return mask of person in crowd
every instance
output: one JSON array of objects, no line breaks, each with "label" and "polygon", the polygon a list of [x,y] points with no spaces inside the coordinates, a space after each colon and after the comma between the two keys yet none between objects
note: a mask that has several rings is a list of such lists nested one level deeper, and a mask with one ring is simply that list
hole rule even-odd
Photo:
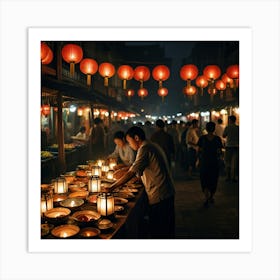
[{"label": "person in crowd", "polygon": [[79,144],[83,144],[88,141],[88,137],[86,133],[86,128],[85,126],[81,126],[78,133],[74,136],[71,136],[71,139],[74,140],[75,143]]},{"label": "person in crowd", "polygon": [[174,161],[178,161],[177,160],[179,156],[179,137],[177,127],[177,121],[175,120],[173,120],[169,126],[167,128],[167,133],[168,133],[172,136],[174,145]]},{"label": "person in crowd", "polygon": [[224,126],[223,121],[221,118],[218,118],[215,130],[215,135],[219,136],[221,138],[223,146],[225,143],[225,141],[223,137],[223,133],[225,128],[225,124]]},{"label": "person in crowd", "polygon": [[224,138],[226,138],[225,153],[226,178],[226,181],[238,182],[237,178],[239,173],[238,171],[239,167],[239,127],[236,123],[236,118],[234,115],[230,115],[232,116],[229,116],[229,121],[228,125],[225,129],[223,135]]},{"label": "person in crowd", "polygon": [[142,181],[144,185],[148,200],[150,233],[152,239],[166,239],[175,238],[175,217],[174,202],[175,192],[174,183],[169,168],[166,156],[162,149],[154,143],[146,140],[145,133],[141,127],[133,126],[126,131],[126,139],[132,149],[137,152],[135,161],[126,173],[114,183],[111,186],[111,188],[107,190],[111,191],[127,182],[136,176],[141,177]]},{"label": "person in crowd", "polygon": [[188,157],[189,161],[188,170],[188,174],[189,178],[192,178],[193,175],[196,170],[196,164],[198,159],[197,155],[198,149],[197,143],[199,139],[199,136],[198,121],[197,119],[193,119],[191,123],[191,127],[188,130],[186,136],[186,141],[188,148]]},{"label": "person in crowd", "polygon": [[151,122],[147,120],[146,122],[145,120],[144,127],[143,127],[146,137],[147,140],[150,140],[151,137],[154,132],[154,127],[153,129],[152,124]]},{"label": "person in crowd", "polygon": [[95,118],[94,121],[94,127],[93,127],[91,135],[92,139],[92,157],[95,158],[95,159],[104,157],[105,153],[105,133],[102,119],[98,118]]},{"label": "person in crowd", "polygon": [[200,182],[202,190],[205,196],[204,206],[207,207],[212,203],[214,203],[214,196],[216,192],[217,188],[219,173],[219,162],[221,154],[222,144],[221,138],[214,134],[216,124],[210,121],[206,124],[206,128],[207,134],[200,136],[197,144],[199,148],[200,172]]},{"label": "person in crowd", "polygon": [[122,131],[116,131],[114,135],[114,142],[116,146],[114,152],[109,155],[108,158],[112,158],[117,159],[119,164],[118,165],[117,169],[127,166],[131,166],[134,162],[136,153],[135,152],[129,145],[126,141],[125,138],[125,133]]},{"label": "person in crowd", "polygon": [[162,148],[166,155],[168,162],[170,168],[171,166],[171,162],[173,157],[174,159],[175,152],[175,148],[173,139],[171,135],[164,130],[165,126],[165,124],[162,119],[158,119],[156,122],[156,130],[152,135],[150,140],[155,143],[156,143]]},{"label": "person in crowd", "polygon": [[188,130],[191,126],[191,122],[189,120],[185,125],[184,129],[181,134],[180,138],[181,154],[182,154],[181,159],[181,166],[182,168],[186,168],[187,171],[188,169],[188,163],[189,165],[188,156],[188,148],[187,144],[186,137]]}]

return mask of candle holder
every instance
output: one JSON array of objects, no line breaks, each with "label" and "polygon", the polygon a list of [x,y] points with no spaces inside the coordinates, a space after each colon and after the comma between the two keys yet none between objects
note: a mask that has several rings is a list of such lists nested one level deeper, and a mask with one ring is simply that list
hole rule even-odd
[{"label": "candle holder", "polygon": [[97,166],[93,166],[91,172],[92,170],[92,176],[96,175],[97,176],[101,177],[102,173],[102,170],[100,166],[96,165]]},{"label": "candle holder", "polygon": [[97,166],[101,167],[105,164],[105,160],[99,159],[97,161]]},{"label": "candle holder", "polygon": [[97,211],[102,215],[100,216],[109,217],[114,217],[114,197],[112,194],[108,193],[100,193],[97,197]]},{"label": "candle holder", "polygon": [[44,213],[48,210],[52,209],[53,207],[53,193],[51,185],[46,188],[41,188],[41,216],[43,216],[43,212]]},{"label": "candle holder", "polygon": [[114,170],[109,170],[107,173],[107,179],[109,180],[113,180],[114,179],[113,175],[114,177]]},{"label": "candle holder", "polygon": [[65,179],[66,178],[60,177],[58,178],[57,178],[53,180],[52,181],[52,182],[54,186],[54,193],[58,193],[56,194],[63,193],[67,193],[68,191],[68,185]]},{"label": "candle holder", "polygon": [[100,192],[101,190],[101,180],[99,176],[93,175],[95,176],[91,176],[88,181],[88,191],[91,193]]}]

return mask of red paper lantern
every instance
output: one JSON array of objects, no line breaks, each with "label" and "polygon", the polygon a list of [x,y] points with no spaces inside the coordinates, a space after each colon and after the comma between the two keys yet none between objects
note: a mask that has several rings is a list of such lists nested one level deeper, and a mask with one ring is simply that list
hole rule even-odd
[{"label": "red paper lantern", "polygon": [[180,75],[181,79],[187,81],[187,85],[190,86],[191,84],[191,80],[194,80],[197,76],[199,72],[199,71],[196,65],[190,64],[186,64],[188,65],[184,65],[180,70]]},{"label": "red paper lantern", "polygon": [[109,78],[111,78],[115,73],[115,68],[111,63],[105,62],[99,65],[99,70],[98,68],[99,73],[104,79],[104,86],[108,87],[108,82]]},{"label": "red paper lantern", "polygon": [[216,90],[217,89],[221,91],[222,91],[226,88],[226,84],[222,81],[224,80],[217,80],[215,83]]},{"label": "red paper lantern", "polygon": [[183,88],[183,93],[188,96],[192,96],[196,94],[197,90],[195,86],[187,86]]},{"label": "red paper lantern", "polygon": [[219,78],[221,74],[221,72],[220,68],[216,65],[209,65],[205,67],[203,71],[203,75],[209,80],[211,81],[215,80]]},{"label": "red paper lantern", "polygon": [[163,97],[162,98],[162,101],[164,101],[164,97],[168,95],[168,89],[164,87],[160,88],[159,88],[157,92],[159,96]]},{"label": "red paper lantern", "polygon": [[46,116],[50,114],[50,109],[51,109],[50,105],[46,104],[45,104],[41,106],[41,113]]},{"label": "red paper lantern", "polygon": [[142,99],[148,95],[148,93],[147,89],[144,88],[140,88],[137,92],[138,96],[142,98],[140,99]]},{"label": "red paper lantern", "polygon": [[123,65],[119,67],[117,73],[119,77],[119,78],[123,80],[123,89],[126,89],[126,82],[127,80],[131,80],[133,78],[134,72],[133,68],[131,66],[127,65]]},{"label": "red paper lantern", "polygon": [[41,63],[44,64],[48,64],[52,62],[53,58],[53,53],[49,46],[45,43],[41,43]]},{"label": "red paper lantern", "polygon": [[46,43],[42,42],[41,43],[41,61],[45,59],[50,49],[48,45]]},{"label": "red paper lantern", "polygon": [[70,76],[72,77],[74,76],[74,72],[75,64],[80,62],[82,60],[83,56],[83,51],[81,47],[75,44],[66,44],[62,49],[62,56],[65,61],[70,64]]},{"label": "red paper lantern", "polygon": [[239,65],[232,65],[228,67],[226,71],[226,75],[227,74],[229,78],[234,79],[238,79],[239,77]]},{"label": "red paper lantern", "polygon": [[226,85],[226,87],[231,87],[232,89],[233,85],[233,79],[231,79],[226,73],[224,74],[223,74],[221,78],[222,80]]},{"label": "red paper lantern", "polygon": [[159,88],[163,87],[162,86],[162,81],[164,81],[168,79],[170,75],[170,71],[168,67],[164,65],[158,65],[153,69],[152,74],[153,78],[159,82]]},{"label": "red paper lantern", "polygon": [[203,95],[203,88],[207,87],[208,86],[208,82],[206,77],[202,75],[197,77],[195,82],[198,88],[200,88],[201,96]]},{"label": "red paper lantern", "polygon": [[133,89],[130,89],[126,90],[126,96],[129,98],[133,96],[134,96],[134,90]]},{"label": "red paper lantern", "polygon": [[149,80],[150,76],[150,71],[148,67],[144,66],[139,66],[134,69],[134,79],[140,82],[140,88],[143,88],[143,82]]},{"label": "red paper lantern", "polygon": [[82,60],[80,64],[80,68],[81,72],[87,75],[87,85],[90,86],[91,84],[91,75],[93,75],[97,72],[98,68],[98,64],[97,63],[94,59],[86,58]]}]

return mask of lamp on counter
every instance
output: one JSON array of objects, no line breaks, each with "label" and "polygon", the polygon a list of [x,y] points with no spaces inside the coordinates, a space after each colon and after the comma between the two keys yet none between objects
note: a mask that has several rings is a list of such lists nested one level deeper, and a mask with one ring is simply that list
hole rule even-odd
[{"label": "lamp on counter", "polygon": [[51,187],[46,189],[41,189],[41,215],[47,211],[53,208],[53,195]]},{"label": "lamp on counter", "polygon": [[95,192],[100,192],[101,190],[101,181],[100,177],[95,175],[96,176],[91,176],[88,181],[88,191],[92,193]]},{"label": "lamp on counter", "polygon": [[61,193],[67,193],[68,191],[68,185],[65,178],[61,177],[57,178],[53,180],[52,181],[52,182],[54,186],[54,193],[60,194]]},{"label": "lamp on counter", "polygon": [[108,193],[100,193],[97,197],[97,209],[98,213],[99,213],[103,216],[112,216],[114,213],[114,197],[112,194]]},{"label": "lamp on counter", "polygon": [[97,160],[97,164],[100,168],[104,163],[105,165],[105,160],[99,159]]},{"label": "lamp on counter", "polygon": [[113,158],[112,157],[109,161],[109,169],[112,170],[116,167],[114,166],[117,166],[117,159]]},{"label": "lamp on counter", "polygon": [[109,165],[104,164],[103,166],[102,164],[101,170],[102,168],[102,173],[104,173],[104,176],[109,170]]},{"label": "lamp on counter", "polygon": [[114,179],[113,174],[114,176],[114,170],[108,170],[107,175],[107,179],[112,180]]},{"label": "lamp on counter", "polygon": [[94,166],[92,166],[92,176],[97,176],[101,177],[102,175],[102,170],[100,166],[96,165]]}]

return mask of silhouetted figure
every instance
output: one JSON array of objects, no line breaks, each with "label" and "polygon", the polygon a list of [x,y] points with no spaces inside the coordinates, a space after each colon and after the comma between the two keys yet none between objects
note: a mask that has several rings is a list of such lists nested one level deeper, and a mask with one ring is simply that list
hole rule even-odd
[{"label": "silhouetted figure", "polygon": [[200,179],[202,190],[205,196],[204,206],[208,207],[209,203],[214,203],[214,196],[216,192],[219,174],[219,158],[221,154],[222,145],[221,138],[218,136],[214,135],[215,127],[215,122],[208,122],[206,125],[207,134],[200,137],[198,141],[199,152],[200,168]]}]

